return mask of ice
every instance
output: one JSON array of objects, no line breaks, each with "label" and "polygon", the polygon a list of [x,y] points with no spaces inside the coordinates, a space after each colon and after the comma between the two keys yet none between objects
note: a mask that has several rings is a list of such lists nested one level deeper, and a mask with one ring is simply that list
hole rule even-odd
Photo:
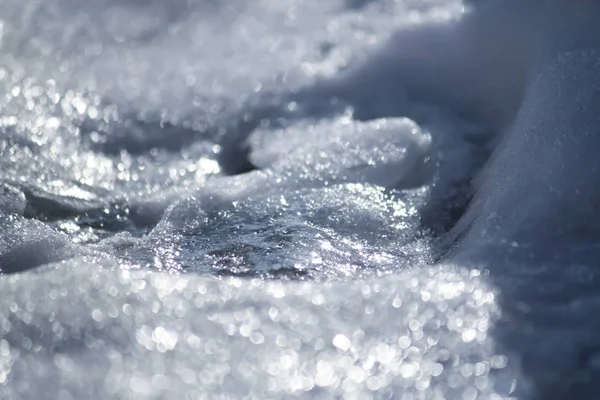
[{"label": "ice", "polygon": [[359,184],[348,184],[316,189],[291,190],[270,195],[254,195],[245,200],[226,201],[221,208],[206,210],[198,200],[193,198],[182,201],[167,210],[165,217],[150,235],[150,240],[162,265],[208,273],[260,276],[291,276],[316,279],[380,274],[398,269],[402,265],[409,267],[428,258],[427,240],[417,239],[417,210],[423,199],[423,190],[412,193],[387,192],[382,188]]},{"label": "ice", "polygon": [[257,130],[250,135],[250,161],[259,168],[264,169],[270,167],[274,174],[305,178],[312,180],[318,179],[331,184],[338,182],[368,182],[387,187],[421,186],[423,182],[418,182],[418,177],[422,175],[431,140],[428,134],[422,131],[418,125],[407,119],[389,119],[375,120],[364,123],[353,121],[351,115],[313,124],[303,123],[275,131]]},{"label": "ice", "polygon": [[10,399],[244,399],[528,399],[594,398],[599,371],[596,205],[598,44],[594,19],[598,6],[591,0],[579,1],[577,8],[560,1],[361,0],[230,0],[92,0],[7,0],[0,4],[0,397]]}]

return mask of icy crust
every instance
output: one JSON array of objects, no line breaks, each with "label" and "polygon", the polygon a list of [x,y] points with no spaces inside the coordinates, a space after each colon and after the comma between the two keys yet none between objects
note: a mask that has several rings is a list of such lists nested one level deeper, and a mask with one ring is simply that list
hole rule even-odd
[{"label": "icy crust", "polygon": [[309,398],[313,399],[414,398],[422,399],[465,398],[502,399],[513,393],[517,371],[495,347],[490,331],[498,314],[494,291],[485,284],[479,272],[450,266],[414,269],[381,279],[350,283],[291,283],[258,280],[230,279],[221,282],[191,274],[171,275],[140,270],[124,270],[113,264],[86,257],[45,267],[36,273],[4,277],[1,295],[0,390],[4,398],[21,399],[89,398],[98,399],[121,398],[243,398],[260,399]]},{"label": "icy crust", "polygon": [[141,246],[128,250],[125,255],[131,262],[153,265],[163,268],[210,273],[239,274],[320,278],[382,272],[417,261],[423,263],[428,248],[427,241],[420,233],[418,212],[428,193],[426,187],[403,193],[391,189],[399,187],[419,187],[430,177],[424,164],[429,152],[430,138],[408,119],[379,120],[363,123],[346,116],[319,123],[299,123],[283,130],[258,130],[250,136],[251,159],[264,169],[235,177],[210,179],[197,191],[170,206],[161,220]]},{"label": "icy crust", "polygon": [[375,120],[364,122],[352,120],[352,114],[317,122],[302,121],[284,129],[272,130],[257,129],[250,135],[249,142],[251,150],[250,159],[257,167],[270,169],[277,175],[282,175],[299,180],[310,180],[313,176],[329,184],[340,182],[367,182],[385,187],[393,187],[397,188],[422,186],[430,177],[423,174],[421,170],[426,169],[423,165],[428,157],[431,143],[430,135],[413,121],[406,118],[392,118]]},{"label": "icy crust", "polygon": [[207,210],[194,197],[178,203],[169,209],[163,219],[141,246],[127,251],[124,256],[136,261],[144,250],[155,258],[147,260],[150,264],[163,268],[215,274],[305,279],[354,278],[392,272],[400,268],[425,262],[429,256],[429,244],[427,238],[419,232],[418,210],[424,196],[424,190],[411,193],[387,192],[382,188],[360,184],[348,184],[318,189],[302,189],[278,192],[271,195],[254,195],[249,198],[226,203],[218,209]]}]

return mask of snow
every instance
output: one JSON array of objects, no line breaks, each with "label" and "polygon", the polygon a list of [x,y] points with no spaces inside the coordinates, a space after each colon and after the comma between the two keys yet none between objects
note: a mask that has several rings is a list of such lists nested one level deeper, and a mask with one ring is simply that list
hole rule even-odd
[{"label": "snow", "polygon": [[593,0],[582,0],[576,9],[559,0],[542,1],[374,0],[283,0],[277,1],[165,0],[5,0],[0,5],[0,395],[1,399],[288,399],[480,399],[592,398],[598,378],[596,213],[598,50]]}]

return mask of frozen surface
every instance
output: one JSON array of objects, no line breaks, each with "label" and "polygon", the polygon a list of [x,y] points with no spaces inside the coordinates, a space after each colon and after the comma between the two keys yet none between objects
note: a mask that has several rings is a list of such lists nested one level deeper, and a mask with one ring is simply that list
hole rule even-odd
[{"label": "frozen surface", "polygon": [[[1,399],[509,399],[595,398],[600,365],[597,226],[598,120],[598,43],[593,22],[598,10],[593,0],[581,0],[579,12],[551,0],[546,11],[541,1],[470,1],[471,14],[459,0],[87,0],[3,0],[0,5],[0,393]],[[538,32],[551,32],[539,43]]]}]

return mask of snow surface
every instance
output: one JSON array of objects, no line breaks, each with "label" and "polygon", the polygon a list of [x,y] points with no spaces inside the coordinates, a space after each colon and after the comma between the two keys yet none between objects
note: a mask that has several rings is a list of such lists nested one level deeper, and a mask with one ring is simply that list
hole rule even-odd
[{"label": "snow surface", "polygon": [[566,1],[351,0],[3,0],[0,7],[0,399],[507,399],[594,398],[599,375],[597,236],[599,94],[600,41],[594,22],[600,6],[592,0]]}]

